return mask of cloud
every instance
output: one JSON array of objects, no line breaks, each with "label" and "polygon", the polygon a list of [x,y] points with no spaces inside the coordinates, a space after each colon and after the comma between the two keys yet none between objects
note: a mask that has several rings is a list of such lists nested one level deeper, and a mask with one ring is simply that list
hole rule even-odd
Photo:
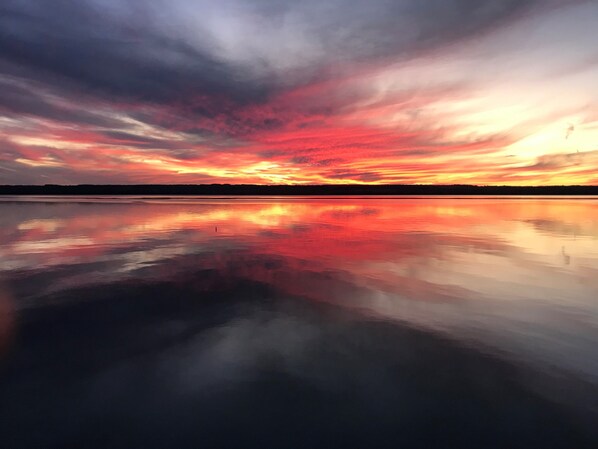
[{"label": "cloud", "polygon": [[[472,0],[434,1],[402,0],[344,1],[236,0],[56,0],[50,4],[42,0],[5,0],[0,7],[0,123],[3,142],[0,182],[150,182],[410,182],[436,182],[452,163],[469,168],[467,174],[487,181],[496,171],[481,169],[485,161],[465,159],[490,155],[511,144],[517,136],[502,129],[466,130],[459,120],[458,102],[470,100],[478,87],[468,74],[447,77],[442,60],[456,48],[545,8],[576,3],[572,0]],[[559,164],[551,160],[539,164]]]},{"label": "cloud", "polygon": [[589,167],[585,164],[591,163],[593,167],[593,162],[598,162],[598,150],[587,152],[582,153],[578,152],[574,153],[568,153],[550,154],[539,156],[534,164],[519,167],[519,170],[535,171],[536,170],[541,171],[548,170],[546,171],[559,170],[572,167],[587,168]]},{"label": "cloud", "polygon": [[369,182],[378,181],[381,179],[381,175],[371,172],[362,172],[354,170],[346,170],[338,169],[336,170],[332,170],[331,173],[327,174],[327,177],[333,179],[338,179],[357,180],[363,182]]},{"label": "cloud", "polygon": [[[349,65],[382,57],[400,57],[423,48],[429,48],[481,32],[511,17],[534,1],[498,0],[482,3],[472,0],[421,2],[414,0],[368,2],[331,0],[325,3],[258,0],[252,2],[228,1],[218,3],[177,0],[172,2],[142,1],[101,2],[97,0],[55,1],[50,8],[45,1],[7,0],[2,7],[0,18],[0,54],[4,62],[1,70],[75,89],[91,89],[102,95],[146,101],[167,102],[207,96],[242,102],[258,100],[292,81],[299,82],[311,81],[335,63]],[[288,54],[295,58],[285,63]]]},{"label": "cloud", "polygon": [[48,93],[40,92],[33,86],[11,79],[0,79],[0,90],[2,94],[0,101],[0,114],[9,116],[32,117],[63,122],[68,124],[89,125],[104,127],[113,127],[122,125],[119,120],[82,109],[73,104],[68,104],[53,97]]}]

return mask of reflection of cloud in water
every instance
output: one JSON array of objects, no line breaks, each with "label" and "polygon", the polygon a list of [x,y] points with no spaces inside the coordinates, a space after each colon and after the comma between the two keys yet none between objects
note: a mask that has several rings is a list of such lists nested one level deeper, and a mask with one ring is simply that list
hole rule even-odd
[{"label": "reflection of cloud in water", "polygon": [[9,349],[12,342],[15,325],[14,307],[12,299],[5,287],[0,282],[0,360]]},{"label": "reflection of cloud in water", "polygon": [[[530,447],[589,447],[591,430],[565,402],[556,404],[541,398],[528,383],[534,381],[524,367],[510,364],[447,339],[400,324],[366,319],[359,315],[287,297],[270,286],[212,272],[194,272],[176,280],[135,284],[119,283],[107,288],[67,291],[62,295],[87,298],[85,302],[68,301],[59,306],[28,310],[25,315],[20,352],[15,354],[0,383],[3,400],[0,423],[3,435],[16,435],[14,429],[35,428],[35,432],[17,431],[21,447],[67,446],[84,440],[86,447],[113,447],[116,439],[126,439],[129,447],[195,447],[199,444],[223,447],[330,447],[335,444],[344,447],[394,447],[398,444],[417,447],[469,447],[507,447],[513,440]],[[200,275],[211,286],[209,295],[189,280]]]},{"label": "reflection of cloud in water", "polygon": [[348,208],[336,209],[329,212],[329,216],[335,219],[350,219],[355,217],[372,216],[378,215],[381,211],[378,209],[367,207],[358,207]]},{"label": "reflection of cloud in water", "polygon": [[[32,440],[59,435],[72,442],[99,430],[93,423],[103,422],[112,429],[130,421],[130,430],[151,428],[145,446],[172,446],[171,434],[184,440],[224,438],[233,446],[243,437],[268,438],[288,448],[282,433],[297,434],[297,447],[313,447],[297,423],[357,441],[360,447],[376,446],[364,436],[383,435],[408,446],[411,437],[430,443],[428,429],[471,428],[473,433],[455,432],[453,439],[487,435],[476,425],[503,432],[493,442],[475,447],[495,447],[516,428],[522,444],[570,448],[575,431],[565,439],[561,433],[573,415],[579,426],[596,414],[588,402],[597,395],[598,375],[594,341],[598,340],[598,240],[588,232],[571,239],[570,229],[594,229],[598,220],[595,200],[322,199],[228,201],[190,200],[176,204],[59,204],[0,205],[7,212],[0,215],[0,271],[10,284],[20,323],[18,351],[11,352],[0,386],[13,422],[33,422],[40,431],[27,437]],[[330,435],[328,447],[348,447]],[[554,224],[565,217],[574,227]],[[563,263],[563,245],[571,264]],[[93,441],[108,442],[106,434]]]},{"label": "reflection of cloud in water", "polygon": [[54,232],[65,224],[65,220],[55,219],[35,219],[31,220],[25,221],[18,225],[18,230],[39,230],[45,232]]},{"label": "reflection of cloud in water", "polygon": [[589,237],[598,238],[598,223],[590,221],[586,223],[580,222],[575,223],[562,220],[546,219],[530,219],[524,221],[530,224],[540,231],[551,235],[558,236]]}]

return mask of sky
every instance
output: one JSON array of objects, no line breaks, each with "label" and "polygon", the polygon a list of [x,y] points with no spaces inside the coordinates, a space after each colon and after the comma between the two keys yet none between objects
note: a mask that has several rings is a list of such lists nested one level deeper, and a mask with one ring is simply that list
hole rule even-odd
[{"label": "sky", "polygon": [[544,185],[551,184],[598,184],[598,0],[218,0],[3,0],[0,5],[0,184],[159,183],[247,183],[266,184],[383,183]]}]

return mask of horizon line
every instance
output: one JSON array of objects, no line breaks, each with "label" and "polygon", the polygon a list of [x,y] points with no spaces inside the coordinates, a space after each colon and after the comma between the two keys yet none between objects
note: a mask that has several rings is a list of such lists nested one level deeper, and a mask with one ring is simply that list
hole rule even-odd
[{"label": "horizon line", "polygon": [[244,183],[89,183],[67,184],[46,183],[44,184],[0,184],[0,188],[11,187],[33,187],[37,188],[48,187],[83,187],[92,186],[96,187],[131,186],[156,186],[165,187],[188,186],[200,187],[205,186],[221,186],[240,187],[244,186],[261,187],[293,188],[304,187],[342,188],[363,187],[379,188],[392,187],[422,187],[426,188],[443,187],[462,187],[485,188],[551,188],[560,187],[569,188],[573,187],[590,188],[598,188],[598,184],[551,184],[529,185],[495,184],[478,184],[456,183],[445,184],[413,183],[409,184],[397,183],[375,184],[368,183],[326,184],[296,183],[298,184],[266,184]]}]

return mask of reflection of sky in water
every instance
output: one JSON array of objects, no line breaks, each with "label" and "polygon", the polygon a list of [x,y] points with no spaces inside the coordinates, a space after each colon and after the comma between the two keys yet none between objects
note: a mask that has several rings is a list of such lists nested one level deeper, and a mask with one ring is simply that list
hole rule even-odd
[{"label": "reflection of sky in water", "polygon": [[[360,308],[389,319],[405,320],[499,347],[533,359],[541,359],[598,379],[598,358],[591,357],[598,334],[598,200],[583,199],[295,199],[194,200],[181,199],[180,203],[153,201],[141,205],[138,199],[73,203],[3,203],[0,233],[0,268],[5,279],[18,285],[43,274],[39,289],[29,287],[23,295],[17,295],[17,308],[33,305],[47,293],[70,287],[107,282],[127,277],[164,276],[185,266],[185,257],[203,255],[193,262],[217,269],[236,259],[241,260],[239,275],[274,285],[290,294]],[[253,264],[253,260],[272,259],[266,267]]]},{"label": "reflection of sky in water", "polygon": [[[67,202],[3,202],[0,206],[0,276],[12,294],[11,307],[22,313],[65,302],[83,300],[70,292],[91,286],[109,286],[116,282],[141,282],[193,278],[194,287],[208,295],[216,281],[212,277],[248,280],[271,287],[281,298],[294,297],[359,311],[365,316],[388,322],[403,323],[458,340],[488,354],[495,354],[556,378],[567,376],[598,386],[598,360],[595,344],[598,339],[598,199],[483,199],[417,199],[212,199],[146,200],[129,198],[114,200]],[[226,329],[238,329],[244,340],[258,339],[260,348],[268,347],[271,354],[280,352],[280,342],[265,343],[277,333],[277,323],[261,326],[242,321]],[[226,363],[251,363],[240,353],[227,358],[234,349],[228,335],[222,335],[206,357]],[[221,370],[184,357],[179,376],[195,376],[195,370]],[[297,344],[294,338],[283,340],[285,347]],[[284,319],[284,327],[303,326]],[[202,273],[209,273],[211,281],[203,281]]]}]

